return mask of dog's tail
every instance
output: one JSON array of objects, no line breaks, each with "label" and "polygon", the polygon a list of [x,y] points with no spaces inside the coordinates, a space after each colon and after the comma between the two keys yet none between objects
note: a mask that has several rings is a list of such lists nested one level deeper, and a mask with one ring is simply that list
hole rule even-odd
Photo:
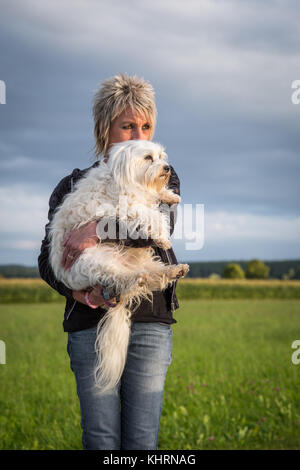
[{"label": "dog's tail", "polygon": [[97,336],[95,344],[95,349],[97,358],[94,372],[95,384],[101,394],[106,392],[110,389],[114,388],[119,381],[125,366],[130,335],[131,325],[131,319],[130,321],[131,312],[123,302],[110,309],[99,322],[97,328]]},{"label": "dog's tail", "polygon": [[98,389],[100,394],[104,393],[116,386],[122,375],[125,366],[131,329],[131,318],[132,314],[138,307],[142,299],[146,299],[152,303],[153,301],[153,294],[144,286],[140,286],[134,294],[123,294],[119,303],[114,307],[109,308],[107,312],[97,325],[97,335],[95,345],[96,357],[96,364],[94,370],[94,374],[95,384]]}]

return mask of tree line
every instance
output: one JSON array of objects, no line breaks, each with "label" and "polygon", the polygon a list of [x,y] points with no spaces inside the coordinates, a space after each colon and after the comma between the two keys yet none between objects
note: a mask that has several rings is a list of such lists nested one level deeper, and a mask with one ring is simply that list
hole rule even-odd
[{"label": "tree line", "polygon": [[243,260],[241,261],[230,260],[226,261],[202,262],[188,262],[190,269],[187,277],[194,278],[223,278],[240,279],[244,278],[249,279],[281,279],[285,280],[294,279],[300,279],[300,260],[265,261],[257,259],[252,259],[248,261]]},{"label": "tree line", "polygon": [[[281,279],[300,279],[300,260],[266,261],[255,259],[247,261],[211,261],[193,262],[181,260],[179,262],[186,262],[190,265],[190,270],[187,277],[194,278],[232,278]],[[30,267],[21,265],[0,265],[0,277],[7,278],[40,278],[37,266]]]}]

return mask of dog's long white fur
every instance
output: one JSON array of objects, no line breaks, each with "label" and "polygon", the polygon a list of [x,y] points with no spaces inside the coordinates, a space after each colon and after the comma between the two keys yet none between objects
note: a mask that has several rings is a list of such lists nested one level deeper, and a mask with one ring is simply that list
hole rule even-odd
[{"label": "dog's long white fur", "polygon": [[[144,297],[152,302],[152,291],[164,289],[178,277],[182,277],[188,272],[188,265],[166,265],[155,255],[152,247],[144,248],[130,248],[118,243],[100,243],[95,246],[85,249],[69,270],[65,270],[61,265],[63,250],[63,241],[66,233],[90,222],[105,217],[117,217],[126,224],[130,235],[139,227],[139,234],[154,239],[157,245],[165,249],[171,246],[169,238],[170,229],[168,216],[159,210],[159,203],[164,202],[169,204],[178,203],[181,198],[166,187],[168,177],[164,176],[163,168],[167,163],[167,156],[162,146],[156,143],[136,140],[112,145],[107,163],[103,161],[96,167],[92,168],[76,184],[73,192],[66,195],[62,203],[56,210],[50,226],[50,262],[56,278],[73,290],[81,290],[98,284],[113,287],[120,295],[120,301],[116,307],[110,308],[98,324],[95,346],[97,357],[95,368],[95,383],[101,393],[105,393],[116,385],[120,379],[125,365],[130,334],[131,316]],[[121,209],[120,196],[126,197],[127,209],[125,217]]]}]

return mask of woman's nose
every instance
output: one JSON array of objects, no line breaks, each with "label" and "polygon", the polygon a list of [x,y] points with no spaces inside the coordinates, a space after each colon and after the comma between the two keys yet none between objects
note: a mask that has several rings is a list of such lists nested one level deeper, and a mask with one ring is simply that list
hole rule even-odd
[{"label": "woman's nose", "polygon": [[132,134],[131,132],[131,136],[132,140],[138,140],[143,139],[143,133],[142,129],[137,127],[138,128],[133,129]]}]

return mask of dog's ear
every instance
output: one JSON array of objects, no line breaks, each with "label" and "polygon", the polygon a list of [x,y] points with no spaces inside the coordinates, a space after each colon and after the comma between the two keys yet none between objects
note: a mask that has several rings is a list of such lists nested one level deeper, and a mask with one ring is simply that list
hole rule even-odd
[{"label": "dog's ear", "polygon": [[164,149],[163,150],[161,153],[162,158],[167,161],[168,161],[168,156]]},{"label": "dog's ear", "polygon": [[119,144],[110,156],[111,160],[110,165],[111,163],[111,168],[114,180],[117,184],[119,188],[125,190],[128,185],[132,184],[133,178],[132,171],[130,163],[130,154],[131,156],[130,146],[126,145],[127,144],[121,145]]}]

